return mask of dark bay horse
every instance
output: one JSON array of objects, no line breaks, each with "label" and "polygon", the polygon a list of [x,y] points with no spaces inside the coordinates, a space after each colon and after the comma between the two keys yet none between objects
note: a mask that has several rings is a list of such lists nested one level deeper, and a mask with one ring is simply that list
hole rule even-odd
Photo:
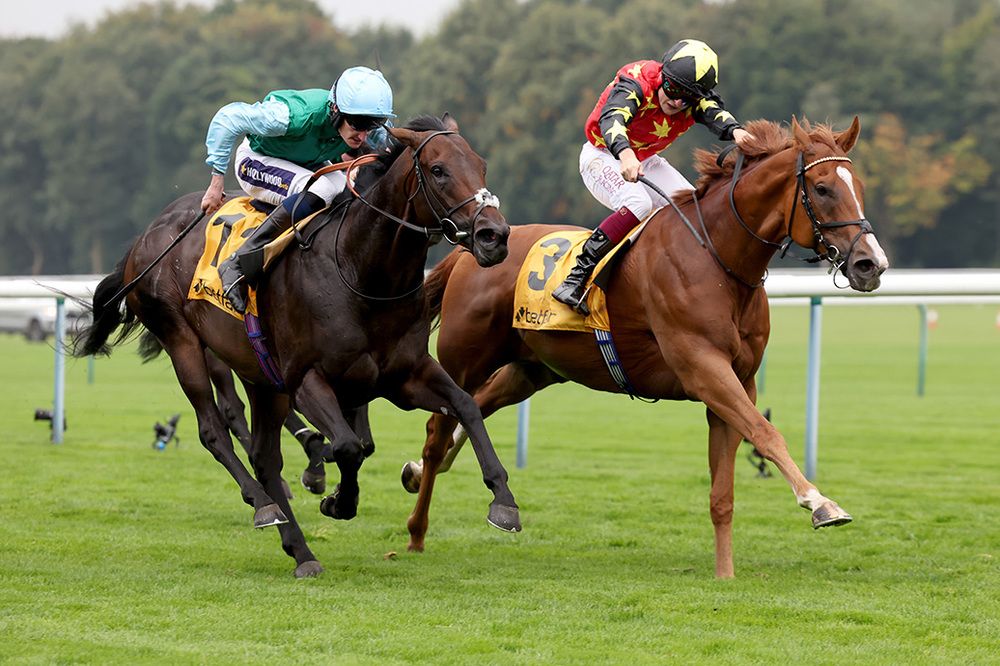
[{"label": "dark bay horse", "polygon": [[[140,349],[148,356],[166,350],[182,387],[196,411],[201,442],[238,482],[244,501],[254,508],[254,527],[278,525],[283,548],[296,562],[295,576],[312,576],[322,571],[293,516],[280,485],[280,428],[291,403],[332,442],[332,454],[342,476],[336,491],[321,501],[321,512],[338,519],[353,519],[358,505],[358,471],[371,443],[365,441],[368,402],[382,396],[403,409],[421,408],[454,416],[469,430],[484,470],[484,481],[494,494],[489,513],[490,524],[511,531],[520,529],[516,504],[507,484],[507,474],[497,458],[476,405],[428,353],[429,320],[423,294],[423,273],[429,245],[443,238],[462,246],[480,266],[491,266],[506,258],[509,228],[485,182],[485,161],[473,151],[447,116],[443,119],[422,116],[404,127],[390,130],[397,145],[371,169],[378,179],[365,190],[360,182],[367,170],[360,171],[357,199],[346,193],[336,200],[323,221],[315,220],[303,230],[305,251],[286,252],[258,287],[261,322],[288,393],[279,392],[262,373],[241,322],[207,302],[185,297],[205,242],[203,221],[124,297],[112,298],[130,279],[149,265],[198,211],[201,193],[191,193],[170,204],[133,245],[114,272],[100,283],[93,299],[94,320],[74,351],[80,356],[109,350],[107,339],[122,326],[116,342],[141,325],[147,328]],[[215,402],[205,354],[206,347],[238,374],[244,384],[251,407],[251,475],[236,456],[227,426]]]},{"label": "dark bay horse", "polygon": [[[675,198],[687,221],[705,237],[703,246],[673,208],[665,207],[654,217],[622,260],[607,287],[611,330],[625,372],[638,396],[705,402],[709,427],[710,511],[715,530],[716,576],[731,577],[734,458],[744,437],[781,471],[793,489],[798,504],[811,511],[814,527],[847,523],[852,518],[808,481],[790,457],[783,437],[756,409],[755,377],[769,336],[768,302],[761,281],[780,241],[787,237],[837,264],[854,290],[876,290],[888,262],[863,214],[863,188],[847,155],[861,130],[857,118],[847,132],[835,133],[823,125],[813,129],[792,119],[791,133],[774,123],[758,120],[747,127],[758,141],[746,154],[742,177],[734,179],[734,154],[718,164],[717,156],[700,150],[695,159],[701,175],[696,191]],[[559,226],[514,226],[505,263],[485,271],[460,253],[452,253],[428,275],[425,286],[432,311],[441,314],[437,358],[461,386],[473,394],[485,417],[550,385],[571,380],[597,390],[621,392],[610,375],[592,333],[529,331],[512,328],[515,279],[530,245]],[[404,483],[412,492],[419,478],[419,498],[410,522],[412,547],[421,548],[426,526],[421,514],[429,504],[434,475],[465,438],[455,419],[436,414],[429,420],[421,465],[410,463],[404,468]]]}]

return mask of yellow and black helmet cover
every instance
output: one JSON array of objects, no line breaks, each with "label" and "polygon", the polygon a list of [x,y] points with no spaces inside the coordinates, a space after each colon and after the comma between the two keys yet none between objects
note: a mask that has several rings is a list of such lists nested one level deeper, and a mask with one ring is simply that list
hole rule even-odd
[{"label": "yellow and black helmet cover", "polygon": [[678,42],[665,53],[662,62],[663,82],[664,90],[669,94],[667,87],[678,88],[690,96],[697,98],[705,97],[718,84],[718,59],[716,53],[704,42],[691,39],[685,39]]}]

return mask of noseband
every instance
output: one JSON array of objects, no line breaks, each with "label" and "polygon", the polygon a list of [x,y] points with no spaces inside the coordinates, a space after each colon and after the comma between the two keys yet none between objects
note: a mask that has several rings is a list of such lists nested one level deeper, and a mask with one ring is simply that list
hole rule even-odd
[{"label": "noseband", "polygon": [[[414,224],[381,209],[368,201],[353,188],[350,177],[352,168],[347,170],[348,184],[355,197],[368,207],[404,227],[425,234],[430,245],[434,245],[443,239],[453,245],[461,244],[467,247],[466,242],[472,234],[468,231],[461,231],[451,218],[454,213],[468,204],[474,202],[478,203],[472,218],[472,226],[486,207],[493,207],[499,209],[500,204],[499,199],[486,188],[482,188],[459,203],[449,208],[428,185],[419,161],[420,154],[426,145],[434,138],[441,135],[455,134],[453,130],[440,130],[432,133],[423,140],[413,152],[413,165],[417,181],[417,189],[406,199],[409,205],[417,195],[422,193],[426,202],[437,222],[437,227],[426,227]],[[445,209],[444,215],[439,214],[439,209]]]}]

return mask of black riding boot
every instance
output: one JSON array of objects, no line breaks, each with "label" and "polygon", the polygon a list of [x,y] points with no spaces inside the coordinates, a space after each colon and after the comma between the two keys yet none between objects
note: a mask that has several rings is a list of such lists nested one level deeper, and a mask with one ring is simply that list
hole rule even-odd
[{"label": "black riding boot", "polygon": [[575,265],[564,280],[553,292],[553,298],[573,308],[578,312],[587,316],[590,312],[585,302],[586,286],[588,280],[599,261],[610,252],[614,245],[602,229],[597,228],[584,243],[582,251],[578,256]]},{"label": "black riding boot", "polygon": [[245,242],[245,243],[221,264],[218,269],[224,295],[238,313],[244,314],[247,307],[245,285],[254,283],[263,271],[264,253],[264,246],[278,237],[291,223],[291,215],[283,205],[279,205]]}]

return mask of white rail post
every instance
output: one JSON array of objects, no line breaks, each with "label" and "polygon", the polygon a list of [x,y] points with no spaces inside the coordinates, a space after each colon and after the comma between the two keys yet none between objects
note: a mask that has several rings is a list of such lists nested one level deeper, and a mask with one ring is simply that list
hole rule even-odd
[{"label": "white rail post", "polygon": [[810,480],[815,480],[817,471],[818,451],[818,423],[820,380],[820,362],[822,315],[822,298],[818,296],[811,296],[810,301],[810,327],[808,351],[807,389],[805,451],[806,461],[805,477]]},{"label": "white rail post", "polygon": [[65,298],[59,296],[56,300],[56,316],[54,336],[55,340],[55,368],[54,391],[54,405],[51,426],[51,441],[56,444],[61,444],[63,440],[63,430],[65,410],[64,404],[65,380],[65,351],[64,347],[66,322],[65,311]]},{"label": "white rail post", "polygon": [[527,459],[528,433],[530,418],[530,399],[526,399],[518,404],[517,444],[516,453],[516,464],[517,468],[522,468],[526,467]]},{"label": "white rail post", "polygon": [[921,397],[924,395],[925,385],[926,363],[928,348],[928,331],[929,325],[928,312],[928,308],[926,304],[919,304],[918,309],[920,313],[920,330],[918,360],[917,395]]}]

